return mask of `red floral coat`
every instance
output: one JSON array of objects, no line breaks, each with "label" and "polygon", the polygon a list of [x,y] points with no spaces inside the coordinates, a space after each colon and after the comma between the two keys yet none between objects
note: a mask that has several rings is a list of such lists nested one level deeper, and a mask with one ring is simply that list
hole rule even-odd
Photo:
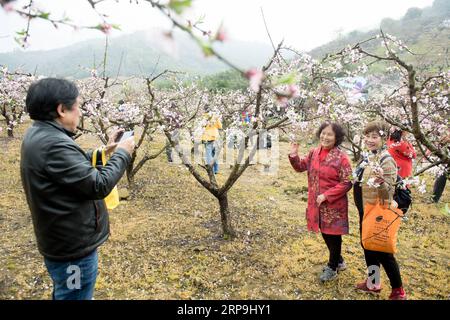
[{"label": "red floral coat", "polygon": [[413,146],[407,141],[401,140],[400,142],[396,142],[392,140],[388,140],[387,143],[388,147],[388,151],[394,159],[397,165],[398,169],[398,174],[403,178],[411,176],[413,168],[412,165],[412,159],[416,159],[416,153]]},{"label": "red floral coat", "polygon": [[[352,187],[351,177],[352,171],[350,161],[345,153],[337,148],[331,149],[325,159],[321,162],[319,156],[322,147],[318,147],[311,150],[306,157],[299,157],[298,155],[293,157],[289,156],[290,163],[297,172],[308,171],[308,204],[306,212],[307,226],[310,231],[318,232],[320,228],[322,233],[333,235],[341,235],[349,233],[348,213],[348,202],[347,193]],[[325,194],[326,200],[318,208],[316,200],[319,194]]]}]

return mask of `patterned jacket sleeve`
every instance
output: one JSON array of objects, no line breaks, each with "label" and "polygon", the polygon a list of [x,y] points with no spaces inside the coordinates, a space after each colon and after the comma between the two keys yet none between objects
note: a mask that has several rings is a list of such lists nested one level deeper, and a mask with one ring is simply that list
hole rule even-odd
[{"label": "patterned jacket sleeve", "polygon": [[340,182],[335,186],[323,193],[326,197],[327,202],[331,203],[344,196],[352,187],[352,183],[350,179],[352,172],[350,161],[347,155],[343,154],[341,164],[339,171],[339,178]]},{"label": "patterned jacket sleeve", "polygon": [[308,155],[303,157],[299,157],[298,155],[293,156],[289,155],[289,160],[291,164],[295,171],[299,172],[303,172],[308,170],[310,166],[311,158],[312,158],[313,150],[311,150]]},{"label": "patterned jacket sleeve", "polygon": [[411,159],[415,159],[416,157],[417,156],[413,146],[407,141],[400,141],[402,142],[393,143],[390,147],[391,150],[395,153],[404,157]]},{"label": "patterned jacket sleeve", "polygon": [[417,156],[413,146],[412,146],[410,142],[404,141],[403,141],[401,145],[401,147],[399,151],[405,156],[411,159],[415,159]]},{"label": "patterned jacket sleeve", "polygon": [[390,156],[385,158],[380,165],[383,170],[383,178],[384,182],[380,185],[378,194],[380,198],[385,200],[392,199],[395,189],[395,184],[397,180],[397,167],[394,159]]}]

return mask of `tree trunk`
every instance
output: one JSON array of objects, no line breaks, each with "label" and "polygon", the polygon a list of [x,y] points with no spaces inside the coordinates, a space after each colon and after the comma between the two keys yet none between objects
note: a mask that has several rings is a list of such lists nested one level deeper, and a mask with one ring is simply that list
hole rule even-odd
[{"label": "tree trunk", "polygon": [[133,163],[132,163],[127,167],[126,171],[128,186],[130,190],[132,190],[134,186],[134,180],[133,167]]},{"label": "tree trunk", "polygon": [[235,237],[236,235],[231,223],[231,217],[228,204],[228,200],[227,193],[221,195],[218,199],[220,207],[221,220],[223,233],[223,237],[226,239],[231,239]]},{"label": "tree trunk", "polygon": [[12,123],[13,121],[7,114],[3,112],[4,113],[2,113],[6,121],[6,125],[7,135],[9,138],[13,138],[14,137],[13,132],[14,127],[13,127]]},{"label": "tree trunk", "polygon": [[134,178],[135,174],[134,170],[135,166],[134,166],[137,154],[135,149],[132,154],[131,156],[131,160],[126,170],[128,185],[130,190],[133,189],[134,185]]}]

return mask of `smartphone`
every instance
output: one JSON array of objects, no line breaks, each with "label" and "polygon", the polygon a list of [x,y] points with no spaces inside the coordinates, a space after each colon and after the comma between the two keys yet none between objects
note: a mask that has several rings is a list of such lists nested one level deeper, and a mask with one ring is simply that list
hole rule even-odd
[{"label": "smartphone", "polygon": [[118,143],[121,139],[124,133],[124,131],[120,131],[117,136],[115,140],[116,143]]},{"label": "smartphone", "polygon": [[134,136],[134,130],[130,130],[132,131],[121,132],[123,133],[120,136],[120,137],[117,142],[120,142],[125,140],[133,136]]}]

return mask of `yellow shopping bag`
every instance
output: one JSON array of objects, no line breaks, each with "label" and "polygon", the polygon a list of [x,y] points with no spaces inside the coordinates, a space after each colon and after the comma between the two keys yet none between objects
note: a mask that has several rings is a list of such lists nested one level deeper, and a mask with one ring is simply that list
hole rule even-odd
[{"label": "yellow shopping bag", "polygon": [[[104,199],[107,207],[107,209],[113,209],[117,207],[120,203],[119,197],[119,193],[116,185],[111,192],[111,193],[107,195]],[[105,166],[106,164],[106,160],[105,149],[103,149],[105,148],[95,149],[92,155],[92,164],[95,168],[96,167],[97,159],[97,155],[98,151],[101,151],[101,157],[102,165]]]}]

